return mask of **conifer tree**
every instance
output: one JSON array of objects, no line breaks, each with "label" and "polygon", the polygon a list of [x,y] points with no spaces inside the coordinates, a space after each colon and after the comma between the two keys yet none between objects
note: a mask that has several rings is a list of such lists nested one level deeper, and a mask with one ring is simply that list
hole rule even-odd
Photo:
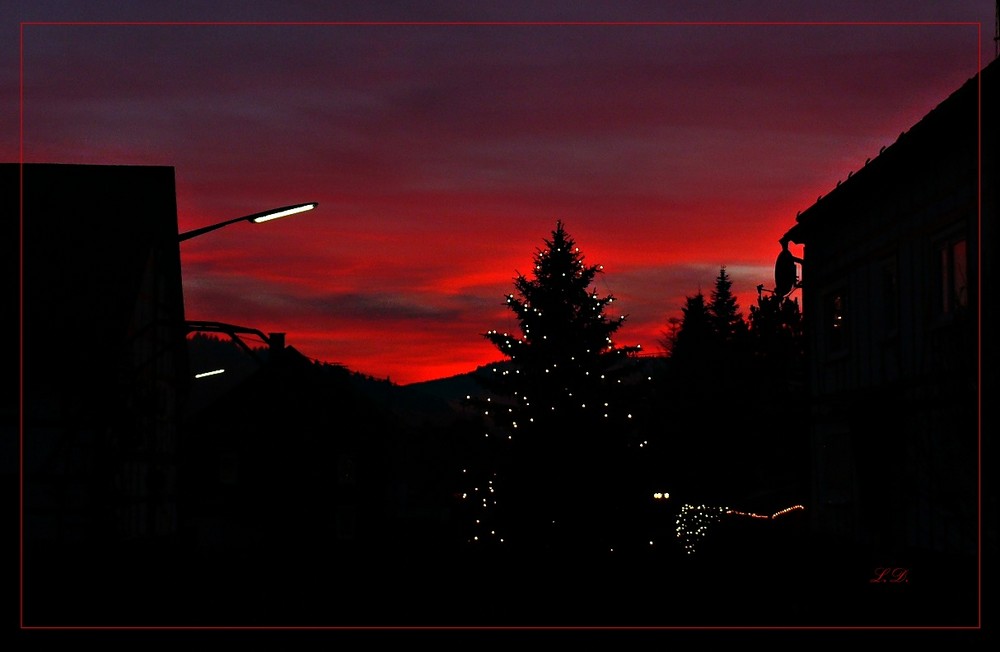
[{"label": "conifer tree", "polygon": [[507,295],[505,302],[518,321],[519,333],[491,330],[484,335],[508,360],[491,367],[481,382],[491,395],[473,400],[492,426],[488,434],[506,449],[497,483],[505,486],[507,524],[525,537],[551,543],[555,527],[564,543],[584,516],[576,510],[594,510],[602,470],[606,479],[610,459],[625,445],[632,416],[628,397],[629,356],[639,350],[638,346],[619,347],[614,338],[627,316],[610,317],[607,312],[616,299],[612,294],[601,295],[593,285],[596,277],[604,271],[602,265],[589,265],[560,220],[543,248],[536,249],[531,276],[519,273],[514,282],[515,293]]},{"label": "conifer tree", "polygon": [[747,328],[735,296],[732,292],[732,283],[725,266],[721,266],[719,274],[715,280],[715,284],[708,307],[708,312],[713,330],[719,343],[725,345],[739,342],[746,332]]},{"label": "conifer tree", "polygon": [[790,350],[801,346],[802,330],[802,317],[797,300],[773,294],[765,295],[761,292],[756,306],[750,306],[749,331],[753,339],[755,352],[771,355],[784,354]]},{"label": "conifer tree", "polygon": [[758,298],[757,305],[750,307],[749,324],[749,333],[753,355],[758,361],[758,368],[786,384],[801,382],[798,376],[804,353],[803,324],[798,301],[774,294],[765,295],[761,293]]},{"label": "conifer tree", "polygon": [[679,362],[703,358],[713,343],[713,324],[706,304],[704,296],[700,290],[696,295],[686,297],[684,306],[681,311],[683,315],[671,355],[672,359]]},{"label": "conifer tree", "polygon": [[596,275],[603,273],[603,265],[586,265],[579,248],[559,221],[544,249],[537,249],[531,278],[519,273],[514,282],[516,293],[506,296],[506,304],[518,320],[520,336],[494,330],[484,335],[512,362],[517,378],[504,379],[509,373],[502,373],[495,387],[508,389],[511,394],[518,390],[529,391],[552,407],[566,408],[578,404],[572,395],[575,388],[578,399],[606,384],[600,377],[601,371],[607,371],[640,347],[617,347],[613,337],[626,319],[625,314],[611,319],[604,313],[615,300],[613,295],[600,296],[593,286]]}]

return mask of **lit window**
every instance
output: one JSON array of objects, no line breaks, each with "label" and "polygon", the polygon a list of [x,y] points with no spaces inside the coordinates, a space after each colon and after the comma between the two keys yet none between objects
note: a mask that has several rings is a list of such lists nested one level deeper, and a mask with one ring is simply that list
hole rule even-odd
[{"label": "lit window", "polygon": [[340,454],[337,458],[337,475],[338,483],[342,485],[352,485],[356,483],[356,461],[354,456],[349,454]]},{"label": "lit window", "polygon": [[963,239],[943,243],[938,249],[938,255],[940,267],[939,280],[939,302],[940,314],[945,315],[954,313],[968,307],[967,254],[967,242]]},{"label": "lit window", "polygon": [[827,329],[828,350],[831,354],[845,351],[848,343],[847,328],[847,300],[845,291],[838,291],[828,296],[826,302],[825,318]]}]

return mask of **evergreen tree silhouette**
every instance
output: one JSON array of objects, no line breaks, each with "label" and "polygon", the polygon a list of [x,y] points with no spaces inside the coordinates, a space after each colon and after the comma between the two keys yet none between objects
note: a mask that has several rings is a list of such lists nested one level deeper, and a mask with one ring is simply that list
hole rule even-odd
[{"label": "evergreen tree silhouette", "polygon": [[677,333],[671,354],[671,358],[679,363],[698,361],[704,362],[707,353],[714,341],[713,323],[703,294],[700,290],[696,295],[686,297],[682,312],[683,316]]},{"label": "evergreen tree silhouette", "polygon": [[665,330],[661,331],[661,336],[658,341],[663,354],[667,357],[671,356],[675,347],[682,320],[680,317],[673,316],[668,318]]},{"label": "evergreen tree silhouette", "polygon": [[750,306],[749,323],[749,333],[752,351],[757,363],[755,367],[761,375],[775,383],[788,387],[803,382],[800,377],[804,351],[804,338],[802,317],[798,301],[774,294],[765,295],[761,292],[758,297],[757,306]]},{"label": "evergreen tree silhouette", "polygon": [[745,335],[747,327],[735,297],[732,292],[732,282],[723,264],[715,281],[714,288],[711,293],[711,300],[708,306],[708,312],[714,333],[718,342],[723,346],[740,343]]},{"label": "evergreen tree silhouette", "polygon": [[711,492],[720,497],[739,487],[745,468],[740,430],[733,427],[730,421],[717,418],[724,413],[738,413],[753,409],[753,405],[745,403],[749,398],[747,390],[754,382],[747,372],[747,327],[732,290],[732,281],[722,265],[708,301],[700,290],[694,295],[686,297],[682,311],[683,315],[662,387],[666,423],[661,430],[680,428],[685,435],[672,438],[669,443],[672,458],[667,461],[679,483],[704,495]]},{"label": "evergreen tree silhouette", "polygon": [[509,508],[505,511],[507,527],[522,541],[545,546],[566,545],[589,525],[594,531],[614,492],[606,486],[608,478],[615,477],[633,417],[627,398],[631,387],[628,376],[633,370],[628,361],[640,346],[618,346],[613,337],[625,321],[625,314],[614,318],[605,313],[616,300],[612,294],[602,295],[592,286],[603,266],[589,265],[560,220],[543,248],[536,249],[531,277],[519,273],[514,281],[515,293],[506,296],[506,305],[517,318],[520,334],[491,330],[484,335],[508,360],[491,368],[482,383],[492,394],[474,401],[492,425],[494,438],[506,447],[504,468],[495,481],[506,490],[501,494]]},{"label": "evergreen tree silhouette", "polygon": [[[757,305],[750,308],[749,321],[744,321],[732,289],[732,282],[724,265],[716,278],[710,301],[706,302],[702,292],[687,297],[661,391],[664,397],[663,432],[680,424],[696,424],[698,436],[672,438],[666,462],[681,486],[722,501],[755,490],[764,491],[788,484],[803,483],[797,470],[809,466],[803,452],[800,424],[806,419],[804,393],[802,319],[797,302],[780,296],[759,294]],[[746,415],[737,429],[730,420],[716,418],[721,414]]]}]

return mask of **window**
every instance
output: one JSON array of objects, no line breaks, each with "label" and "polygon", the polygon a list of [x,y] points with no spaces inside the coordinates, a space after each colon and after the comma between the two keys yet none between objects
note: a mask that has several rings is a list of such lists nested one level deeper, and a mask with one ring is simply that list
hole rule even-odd
[{"label": "window", "polygon": [[883,325],[883,335],[887,337],[894,335],[898,327],[899,303],[898,274],[897,259],[893,257],[883,262],[881,269],[881,309]]},{"label": "window", "polygon": [[223,452],[220,457],[220,482],[225,485],[234,485],[238,483],[239,460],[235,453],[231,452]]},{"label": "window", "polygon": [[356,516],[356,511],[353,506],[341,505],[336,508],[335,524],[336,528],[337,538],[341,540],[350,540],[355,538],[357,521]]},{"label": "window", "polygon": [[824,314],[827,335],[828,353],[835,354],[846,351],[848,346],[847,327],[847,300],[846,291],[841,290],[827,296]]},{"label": "window", "polygon": [[967,244],[964,238],[947,242],[938,247],[939,270],[939,311],[941,315],[950,315],[968,307],[967,254]]},{"label": "window", "polygon": [[348,454],[340,454],[337,458],[337,473],[338,483],[342,485],[352,485],[356,483],[356,461],[354,455]]}]

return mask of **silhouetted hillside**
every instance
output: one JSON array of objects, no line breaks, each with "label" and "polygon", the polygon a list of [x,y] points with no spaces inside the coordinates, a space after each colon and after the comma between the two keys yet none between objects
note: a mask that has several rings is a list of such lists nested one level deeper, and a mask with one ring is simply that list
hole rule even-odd
[{"label": "silhouetted hillside", "polygon": [[434,397],[448,401],[462,401],[467,395],[479,394],[484,391],[477,378],[489,373],[490,369],[495,367],[508,366],[508,362],[498,362],[478,367],[472,371],[444,378],[410,384],[403,387],[414,391],[423,396]]}]

